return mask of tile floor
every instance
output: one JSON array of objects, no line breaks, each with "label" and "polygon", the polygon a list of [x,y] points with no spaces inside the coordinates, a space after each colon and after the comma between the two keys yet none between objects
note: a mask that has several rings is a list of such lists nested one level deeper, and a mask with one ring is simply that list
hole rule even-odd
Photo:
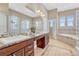
[{"label": "tile floor", "polygon": [[48,45],[45,49],[35,48],[35,56],[72,56],[77,55],[77,53],[76,49],[60,41],[56,40],[50,39],[50,41]]}]

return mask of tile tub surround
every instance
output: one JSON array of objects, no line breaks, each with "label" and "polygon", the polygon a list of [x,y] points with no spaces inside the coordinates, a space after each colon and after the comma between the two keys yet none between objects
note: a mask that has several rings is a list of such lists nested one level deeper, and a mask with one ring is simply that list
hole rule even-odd
[{"label": "tile tub surround", "polygon": [[65,34],[57,34],[59,35],[72,38],[73,39],[78,39],[79,37],[75,35]]},{"label": "tile tub surround", "polygon": [[76,35],[64,34],[57,34],[57,39],[65,43],[71,45],[69,46],[75,47],[76,45],[76,41],[78,37]]}]

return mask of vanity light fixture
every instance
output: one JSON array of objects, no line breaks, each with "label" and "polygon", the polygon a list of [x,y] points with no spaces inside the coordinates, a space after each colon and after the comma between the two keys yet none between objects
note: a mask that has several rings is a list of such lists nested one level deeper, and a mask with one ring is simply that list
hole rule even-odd
[{"label": "vanity light fixture", "polygon": [[46,14],[41,15],[44,17],[45,15]]},{"label": "vanity light fixture", "polygon": [[41,10],[36,8],[35,10],[38,15],[42,17],[46,16],[45,15]]},{"label": "vanity light fixture", "polygon": [[42,12],[41,11],[41,16],[44,17],[46,15]]},{"label": "vanity light fixture", "polygon": [[38,10],[36,12],[40,13],[42,11]]}]

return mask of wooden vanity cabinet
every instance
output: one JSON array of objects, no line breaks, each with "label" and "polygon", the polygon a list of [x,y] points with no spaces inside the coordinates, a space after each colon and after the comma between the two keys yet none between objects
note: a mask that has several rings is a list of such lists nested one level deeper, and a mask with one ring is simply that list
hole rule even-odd
[{"label": "wooden vanity cabinet", "polygon": [[24,48],[19,50],[12,54],[14,56],[34,56],[34,44],[33,43],[25,47]]},{"label": "wooden vanity cabinet", "polygon": [[30,39],[30,41],[25,43],[29,44],[28,43],[30,44],[21,49],[17,51],[12,55],[17,56],[34,56],[34,44],[32,39],[32,41]]},{"label": "wooden vanity cabinet", "polygon": [[24,48],[20,50],[19,50],[12,54],[12,56],[24,56]]},{"label": "wooden vanity cabinet", "polygon": [[42,48],[46,48],[44,47],[48,44],[49,40],[48,34],[43,34],[41,35],[40,35],[30,39],[17,43],[12,44],[4,48],[0,49],[0,56],[34,56],[34,41],[38,42],[37,43],[37,47]]},{"label": "wooden vanity cabinet", "polygon": [[45,46],[45,36],[37,40],[37,47],[42,48],[46,47]]},{"label": "wooden vanity cabinet", "polygon": [[28,45],[30,46],[25,47],[25,56],[34,56],[34,43],[32,44]]},{"label": "wooden vanity cabinet", "polygon": [[25,51],[25,56],[34,56],[34,51],[32,49],[30,50],[26,52]]},{"label": "wooden vanity cabinet", "polygon": [[47,34],[46,34],[39,36],[37,39],[37,47],[42,48],[44,48],[48,45],[49,41],[49,35]]},{"label": "wooden vanity cabinet", "polygon": [[[26,56],[26,53],[28,54],[27,56],[31,56],[32,55],[27,53],[30,50],[34,51],[34,46],[33,45],[34,45],[34,42],[33,39],[28,39],[28,40],[19,43],[16,43],[10,46],[6,47],[0,50],[0,56]],[[29,49],[26,49],[27,47],[29,47]],[[30,45],[31,47],[29,47]],[[34,53],[34,52],[31,52]],[[30,49],[31,48],[31,49]],[[27,52],[26,52],[27,51]]]}]

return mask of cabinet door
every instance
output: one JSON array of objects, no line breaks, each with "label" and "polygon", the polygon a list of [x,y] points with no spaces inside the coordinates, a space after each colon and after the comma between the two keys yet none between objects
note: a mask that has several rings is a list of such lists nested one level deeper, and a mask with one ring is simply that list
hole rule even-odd
[{"label": "cabinet door", "polygon": [[43,37],[37,40],[37,47],[42,48],[46,47],[45,46],[45,37]]},{"label": "cabinet door", "polygon": [[14,56],[24,56],[24,49],[20,49],[22,50],[19,50],[12,55]]}]

